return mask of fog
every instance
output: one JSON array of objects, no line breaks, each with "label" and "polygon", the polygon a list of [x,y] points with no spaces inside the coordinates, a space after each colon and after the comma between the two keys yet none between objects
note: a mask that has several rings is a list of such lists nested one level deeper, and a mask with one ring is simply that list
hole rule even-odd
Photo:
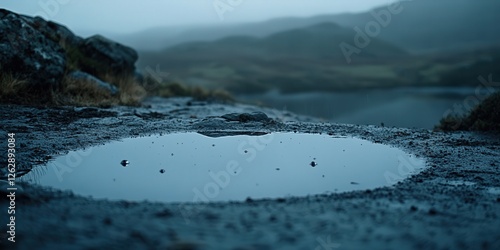
[{"label": "fog", "polygon": [[37,15],[64,25],[83,38],[99,34],[134,49],[139,55],[134,67],[138,73],[152,77],[157,81],[148,88],[148,94],[165,97],[189,94],[191,90],[201,88],[207,93],[224,90],[236,100],[320,118],[330,122],[432,129],[442,119],[449,116],[462,116],[494,91],[490,84],[500,77],[500,34],[493,24],[499,22],[500,1],[448,0],[433,1],[429,0],[286,0],[147,0],[143,1],[119,0],[98,1],[92,0],[22,0],[18,1],[2,1],[2,8],[30,16]]},{"label": "fog", "polygon": [[317,0],[313,1],[307,0],[276,0],[272,1],[260,0],[217,1],[209,0],[171,0],[167,1],[153,0],[136,1],[132,0],[109,0],[105,1],[89,0],[84,1],[72,0],[41,0],[37,1],[25,0],[18,1],[2,1],[1,7],[20,13],[28,15],[37,15],[64,24],[78,33],[85,35],[96,32],[105,33],[130,33],[161,26],[182,26],[187,25],[232,23],[267,20],[272,18],[294,16],[312,16],[320,14],[331,14],[347,12],[358,12],[365,11],[374,7],[390,3],[390,0]]}]

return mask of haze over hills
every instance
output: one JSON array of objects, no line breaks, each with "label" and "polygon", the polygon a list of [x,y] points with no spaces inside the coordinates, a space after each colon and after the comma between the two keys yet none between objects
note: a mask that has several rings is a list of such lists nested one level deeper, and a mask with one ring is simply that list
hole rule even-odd
[{"label": "haze over hills", "polygon": [[[490,0],[479,1],[473,0],[442,0],[438,1],[426,0],[402,1],[398,9],[400,14],[391,14],[390,21],[381,31],[377,38],[387,41],[412,52],[467,48],[478,46],[495,44],[500,42],[500,33],[496,31],[494,24],[500,23],[500,17],[497,13],[500,8],[500,1]],[[377,20],[370,11],[366,13],[327,15],[317,16],[306,18],[282,18],[256,23],[199,27],[183,27],[157,28],[128,36],[119,36],[115,38],[140,50],[156,50],[191,41],[212,41],[230,36],[245,36],[264,37],[279,32],[292,29],[308,27],[317,24],[328,22],[332,22],[351,29],[356,26],[363,28],[371,21]],[[380,13],[387,10],[388,6],[383,6],[374,10],[373,13]]]},{"label": "haze over hills", "polygon": [[[498,75],[500,58],[500,33],[496,32],[494,25],[500,22],[500,15],[496,15],[500,7],[500,1],[448,0],[432,1],[426,0],[401,1],[399,5],[384,6],[367,13],[316,16],[308,18],[284,18],[271,20],[266,22],[183,31],[179,30],[167,40],[168,47],[155,51],[141,50],[138,65],[140,69],[159,66],[170,73],[169,80],[194,85],[201,85],[208,88],[223,88],[235,93],[264,92],[276,89],[283,92],[320,91],[333,91],[354,89],[406,86],[452,86],[477,84],[477,75]],[[355,51],[346,57],[346,47],[340,47],[344,43],[351,45],[348,50]],[[363,35],[368,41],[362,46],[356,43]],[[368,35],[367,25],[372,25],[372,35]],[[378,25],[380,30],[373,33],[373,24]],[[190,41],[175,45],[182,41]]]},{"label": "haze over hills", "polygon": [[[233,36],[224,38],[211,42],[191,42],[175,46],[165,49],[160,52],[143,52],[144,60],[151,60],[148,58],[160,55],[155,59],[171,68],[175,68],[184,61],[196,59],[197,63],[207,60],[211,62],[223,61],[228,58],[256,58],[270,60],[279,58],[296,59],[311,59],[337,61],[345,61],[345,57],[339,48],[339,44],[345,41],[350,41],[356,34],[353,30],[347,29],[333,23],[321,23],[305,28],[300,28],[279,32],[262,38],[258,38],[249,36]],[[375,38],[371,40],[370,46],[360,53],[359,57],[368,59],[373,58],[382,58],[402,56],[407,54],[404,50],[388,43]]]},{"label": "haze over hills", "polygon": [[[140,57],[139,68],[145,68],[149,65],[159,65],[169,70],[174,80],[186,83],[199,84],[212,88],[220,87],[237,92],[259,92],[277,88],[284,91],[300,91],[310,89],[334,89],[346,84],[352,76],[335,71],[333,66],[346,64],[345,56],[339,47],[340,43],[351,40],[355,35],[355,31],[340,26],[332,23],[323,23],[304,28],[300,28],[276,33],[263,38],[259,38],[247,36],[236,36],[224,38],[213,42],[193,42],[174,46],[158,52],[142,52]],[[380,62],[380,60],[397,60],[405,57],[409,54],[402,49],[380,40],[374,38],[366,48],[360,53],[355,55],[358,62]]]}]

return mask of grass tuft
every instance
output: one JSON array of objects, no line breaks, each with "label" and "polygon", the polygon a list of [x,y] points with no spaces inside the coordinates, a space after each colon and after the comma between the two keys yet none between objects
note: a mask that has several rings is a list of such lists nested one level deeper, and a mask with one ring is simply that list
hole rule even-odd
[{"label": "grass tuft", "polygon": [[164,97],[166,98],[173,97],[191,97],[196,100],[201,101],[207,101],[227,103],[231,103],[236,102],[234,98],[228,91],[220,89],[212,90],[206,89],[199,86],[188,86],[184,84],[176,82],[158,82],[147,76],[145,81],[150,90],[148,95]]},{"label": "grass tuft", "polygon": [[71,77],[65,76],[62,81],[61,87],[56,89],[42,90],[33,88],[29,80],[20,79],[9,73],[1,73],[0,78],[0,103],[35,105],[62,106],[60,105],[84,106],[107,107],[115,105],[120,105],[135,106],[140,105],[147,93],[141,85],[137,83],[134,77],[125,75],[116,76],[116,75],[107,74],[102,80],[117,86],[119,90],[118,94],[113,95],[108,91],[97,85],[90,80],[86,79],[76,79]]},{"label": "grass tuft", "polygon": [[441,131],[467,130],[470,131],[500,131],[500,92],[496,92],[487,98],[470,112],[467,116],[449,116],[442,119],[435,129]]},{"label": "grass tuft", "polygon": [[140,105],[143,99],[147,96],[147,92],[142,85],[138,83],[134,76],[128,75],[121,75],[107,74],[102,77],[103,81],[110,83],[118,87],[120,91],[118,97],[119,101],[118,104],[123,105],[132,106],[136,106]]},{"label": "grass tuft", "polygon": [[26,80],[20,79],[16,77],[9,73],[2,73],[0,76],[0,97],[1,99],[13,97],[17,95],[18,93],[27,88],[28,84],[27,86],[28,81]]},{"label": "grass tuft", "polygon": [[29,80],[19,77],[14,74],[7,72],[0,72],[0,103],[19,104],[33,104],[38,105],[46,103],[51,100],[51,90],[42,90],[34,89],[31,84]]},{"label": "grass tuft", "polygon": [[83,79],[77,79],[66,77],[63,80],[61,89],[53,92],[53,104],[58,105],[88,106],[104,107],[118,104],[117,100],[110,93],[105,91],[101,88],[97,86],[93,83],[87,80]]}]

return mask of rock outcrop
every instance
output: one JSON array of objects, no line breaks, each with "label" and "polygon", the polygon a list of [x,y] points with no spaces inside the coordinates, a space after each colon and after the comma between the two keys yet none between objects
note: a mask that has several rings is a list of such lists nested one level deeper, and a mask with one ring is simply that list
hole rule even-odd
[{"label": "rock outcrop", "polygon": [[139,56],[133,49],[97,35],[84,39],[74,34],[64,26],[38,17],[31,17],[17,14],[4,9],[0,9],[0,74],[10,74],[20,79],[27,80],[32,88],[39,90],[55,89],[59,87],[64,77],[69,77],[87,80],[91,79],[91,82],[113,93],[117,91],[116,87],[103,82],[104,76],[115,76],[119,77],[136,75],[135,64]]},{"label": "rock outcrop", "polygon": [[35,87],[46,88],[52,86],[57,86],[61,81],[64,75],[66,64],[66,59],[64,50],[57,42],[47,37],[36,25],[42,22],[41,20],[23,16],[4,10],[0,9],[0,71],[2,74],[7,73],[11,73],[17,77],[25,79],[29,79],[31,84]]},{"label": "rock outcrop", "polygon": [[84,81],[90,84],[92,84],[103,91],[110,94],[110,95],[114,95],[118,94],[119,91],[117,87],[113,85],[103,81],[87,73],[80,71],[73,71],[67,75],[68,80],[79,81]]},{"label": "rock outcrop", "polygon": [[82,70],[92,74],[102,75],[103,74],[135,74],[135,63],[138,59],[138,55],[136,51],[130,48],[105,38],[99,35],[95,35],[86,39],[80,44],[79,49],[85,56],[85,60],[82,60],[80,65]]}]

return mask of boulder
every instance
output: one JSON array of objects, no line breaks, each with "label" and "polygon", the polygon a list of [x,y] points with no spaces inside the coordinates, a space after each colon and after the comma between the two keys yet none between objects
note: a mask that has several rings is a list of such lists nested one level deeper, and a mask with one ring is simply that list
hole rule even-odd
[{"label": "boulder", "polygon": [[39,17],[29,18],[28,16],[27,21],[29,22],[47,38],[52,40],[62,46],[66,50],[72,48],[77,48],[83,41],[82,37],[77,36],[66,27],[62,25],[49,21],[47,21]]},{"label": "boulder", "polygon": [[[0,74],[9,73],[18,78],[29,82],[36,89],[52,89],[59,86],[66,72],[75,71],[70,77],[84,78],[112,92],[118,91],[115,87],[98,79],[107,74],[117,77],[128,76],[135,77],[135,63],[138,58],[137,52],[131,48],[125,46],[98,35],[84,39],[75,35],[66,27],[39,17],[31,17],[14,13],[4,9],[0,9]],[[83,72],[88,73],[84,77]]]},{"label": "boulder", "polygon": [[80,71],[75,71],[68,74],[67,77],[70,80],[83,81],[87,81],[85,82],[90,83],[103,90],[104,91],[108,92],[109,94],[114,95],[118,94],[119,90],[116,86],[113,85],[103,81],[87,73]]},{"label": "boulder", "polygon": [[115,42],[99,35],[95,35],[84,40],[79,48],[79,52],[85,56],[85,58],[79,62],[81,70],[98,76],[107,74],[120,75],[134,75],[135,69],[135,63],[138,58],[137,52],[131,48]]},{"label": "boulder", "polygon": [[59,85],[64,75],[66,64],[65,52],[61,46],[52,39],[48,39],[46,35],[34,26],[34,22],[33,18],[19,15],[0,8],[0,73],[10,73],[19,78],[29,80],[29,82],[35,89],[49,89]]}]

